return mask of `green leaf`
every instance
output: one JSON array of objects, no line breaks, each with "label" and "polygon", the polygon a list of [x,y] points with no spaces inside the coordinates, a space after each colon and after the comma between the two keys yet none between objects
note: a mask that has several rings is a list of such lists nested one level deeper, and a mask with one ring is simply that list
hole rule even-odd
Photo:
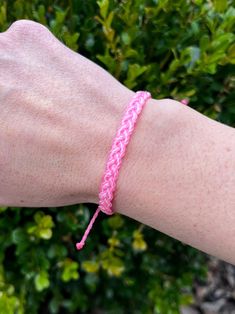
[{"label": "green leaf", "polygon": [[130,64],[128,68],[127,77],[127,78],[124,82],[124,83],[127,87],[132,88],[136,85],[137,85],[137,78],[145,72],[148,68],[147,66],[141,66],[138,64]]},{"label": "green leaf", "polygon": [[71,280],[77,280],[80,276],[78,272],[78,268],[79,266],[77,262],[73,261],[70,259],[66,259],[64,262],[63,267],[63,271],[61,277],[61,279],[65,282],[67,282]]},{"label": "green leaf", "polygon": [[122,32],[121,37],[122,40],[125,45],[129,45],[131,42],[131,38],[127,32]]},{"label": "green leaf", "polygon": [[9,208],[7,207],[1,206],[0,209],[0,213],[1,213],[7,210]]},{"label": "green leaf", "polygon": [[182,294],[180,297],[181,301],[180,301],[182,305],[189,305],[193,304],[194,300],[193,296],[190,294]]},{"label": "green leaf", "polygon": [[134,231],[133,234],[134,241],[132,242],[132,246],[135,251],[145,251],[147,248],[147,244],[144,240],[143,235],[143,233],[138,229]]},{"label": "green leaf", "polygon": [[40,223],[39,223],[41,227],[46,228],[50,228],[54,227],[54,222],[53,224],[52,216],[48,215],[43,215],[43,216],[40,221]]},{"label": "green leaf", "polygon": [[224,12],[227,8],[228,4],[227,0],[213,0],[214,4],[215,10],[219,12]]},{"label": "green leaf", "polygon": [[69,32],[66,32],[63,37],[64,40],[66,45],[70,48],[74,50],[75,51],[77,51],[78,47],[77,41],[79,37],[79,33],[70,34]]},{"label": "green leaf", "polygon": [[56,11],[56,22],[59,24],[63,23],[67,14],[68,10],[64,11]]},{"label": "green leaf", "polygon": [[117,237],[113,236],[112,237],[108,239],[108,244],[112,247],[116,247],[120,246],[120,241]]},{"label": "green leaf", "polygon": [[44,215],[45,214],[41,211],[39,211],[34,215],[34,219],[37,224],[40,224],[41,221]]},{"label": "green leaf", "polygon": [[51,238],[52,236],[52,230],[50,230],[54,227],[54,223],[52,219],[52,216],[48,215],[46,215],[42,212],[38,212],[34,215],[34,219],[36,223],[37,224],[30,224],[27,229],[27,231],[28,233],[33,235],[38,238],[41,238],[47,240]]},{"label": "green leaf", "polygon": [[206,34],[204,34],[200,39],[200,45],[199,43],[201,51],[203,51],[203,52],[207,50],[209,48],[210,40],[209,36]]},{"label": "green leaf", "polygon": [[109,5],[109,0],[99,0],[101,1],[97,1],[97,3],[100,9],[100,13],[103,19],[106,19],[108,11]]},{"label": "green leaf", "polygon": [[100,60],[106,67],[109,71],[110,73],[114,74],[116,69],[117,64],[115,60],[110,54],[108,50],[108,48],[105,53],[105,55],[98,55],[96,56],[98,60]]},{"label": "green leaf", "polygon": [[48,240],[49,239],[52,237],[52,230],[50,229],[40,229],[39,232],[39,236],[40,238]]},{"label": "green leaf", "polygon": [[187,70],[192,71],[193,67],[196,65],[200,58],[200,48],[198,47],[192,46],[184,49],[181,53],[180,62],[186,66]]},{"label": "green leaf", "polygon": [[108,224],[111,228],[115,229],[119,229],[120,228],[124,225],[124,221],[122,217],[120,216],[122,215],[116,214],[115,215],[109,218],[108,220]]},{"label": "green leaf", "polygon": [[34,281],[36,290],[40,292],[48,288],[50,284],[48,273],[46,271],[42,271],[38,274],[37,274]]},{"label": "green leaf", "polygon": [[235,58],[235,43],[231,45],[228,50],[228,58],[233,59]]},{"label": "green leaf", "polygon": [[220,34],[216,35],[211,44],[211,49],[215,52],[213,53],[218,53],[221,49],[221,51],[225,51],[230,44],[231,43],[234,41],[235,37],[235,35],[232,33],[227,33],[225,34]]},{"label": "green leaf", "polygon": [[13,243],[18,244],[25,242],[27,238],[23,229],[21,228],[16,228],[12,233],[12,239]]},{"label": "green leaf", "polygon": [[[7,21],[7,2],[3,2],[3,3],[0,7],[0,27],[2,28],[4,26]],[[3,32],[3,29],[2,30]]]},{"label": "green leaf", "polygon": [[175,59],[170,63],[169,70],[170,73],[174,73],[181,65],[181,61],[179,59]]},{"label": "green leaf", "polygon": [[147,248],[147,243],[142,239],[137,239],[132,242],[132,246],[135,251],[145,251]]},{"label": "green leaf", "polygon": [[34,11],[33,12],[33,16],[36,20],[37,21],[42,24],[47,25],[46,16],[46,10],[44,5],[42,4],[40,5],[39,5],[38,9]]},{"label": "green leaf", "polygon": [[107,271],[108,275],[116,277],[118,277],[122,274],[125,269],[125,267],[122,260],[116,257],[112,257],[108,259],[104,259],[101,263],[102,267]]},{"label": "green leaf", "polygon": [[99,263],[97,261],[93,261],[87,260],[88,261],[83,261],[82,266],[82,267],[86,272],[91,273],[96,273],[99,269]]}]

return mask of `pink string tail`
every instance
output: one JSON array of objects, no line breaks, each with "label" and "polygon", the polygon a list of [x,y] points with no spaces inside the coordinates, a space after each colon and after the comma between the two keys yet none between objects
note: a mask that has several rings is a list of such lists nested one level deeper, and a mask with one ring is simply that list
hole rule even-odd
[{"label": "pink string tail", "polygon": [[79,250],[82,249],[84,245],[89,233],[92,228],[95,221],[100,211],[100,210],[98,207],[94,214],[88,225],[80,242],[76,243],[76,247],[78,251]]},{"label": "pink string tail", "polygon": [[151,94],[146,91],[137,91],[134,96],[128,105],[121,121],[121,125],[117,131],[116,135],[113,141],[111,149],[107,160],[104,174],[102,178],[99,193],[99,203],[98,207],[88,225],[80,242],[75,245],[78,250],[82,249],[89,234],[98,215],[100,211],[108,215],[112,215],[114,212],[112,208],[112,203],[118,177],[119,170],[121,166],[122,160],[125,154],[126,150],[128,144],[138,118],[147,100],[151,98]]}]

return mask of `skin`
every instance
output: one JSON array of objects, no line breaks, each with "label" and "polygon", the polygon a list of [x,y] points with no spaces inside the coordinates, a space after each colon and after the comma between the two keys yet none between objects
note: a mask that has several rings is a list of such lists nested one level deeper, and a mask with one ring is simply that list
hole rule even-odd
[{"label": "skin", "polygon": [[[69,49],[54,37],[46,27],[31,21],[21,20],[12,24],[6,32],[0,34],[0,159],[0,204],[7,206],[42,207],[59,206],[88,202],[98,203],[99,186],[103,174],[108,153],[125,109],[134,94],[99,66]],[[170,99],[156,100],[150,99],[142,112],[128,146],[120,171],[113,206],[115,211],[150,226],[198,249],[235,264],[235,129],[210,119],[190,108]]]}]

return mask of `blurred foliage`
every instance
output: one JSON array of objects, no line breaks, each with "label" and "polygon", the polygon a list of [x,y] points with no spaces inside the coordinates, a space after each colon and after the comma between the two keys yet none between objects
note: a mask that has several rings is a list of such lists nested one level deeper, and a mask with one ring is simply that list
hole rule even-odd
[{"label": "blurred foliage", "polygon": [[[76,252],[74,244],[80,237],[89,221],[90,215],[96,207],[92,204],[83,204],[76,206],[37,209],[27,208],[0,208],[0,314],[69,313],[92,313],[99,309],[108,314],[137,313],[174,314],[179,313],[180,305],[192,303],[192,283],[195,277],[202,278],[206,274],[205,255],[196,250],[136,222],[119,215],[99,218],[85,247],[81,252]],[[67,46],[91,59],[105,68],[128,87],[135,90],[144,89],[150,90],[155,98],[172,98],[176,99],[189,98],[192,107],[212,118],[235,127],[235,34],[235,3],[230,0],[213,0],[209,1],[197,0],[148,0],[91,0],[48,1],[0,0],[0,31],[6,30],[13,21],[24,18],[37,21],[47,26]]]}]

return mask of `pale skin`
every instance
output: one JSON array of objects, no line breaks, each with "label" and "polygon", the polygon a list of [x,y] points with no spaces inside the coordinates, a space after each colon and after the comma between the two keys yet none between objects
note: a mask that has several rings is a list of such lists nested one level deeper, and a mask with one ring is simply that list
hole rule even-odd
[{"label": "pale skin", "polygon": [[[46,27],[32,21],[23,20],[13,23],[7,31],[0,34],[0,169],[0,205],[5,206],[36,207],[60,206],[87,202],[98,203],[99,186],[113,138],[118,127],[125,109],[134,94],[99,66],[69,49],[53,36]],[[120,170],[113,206],[115,211],[150,226],[200,250],[235,264],[235,129],[212,120],[192,109],[176,101],[169,99],[156,100],[152,99],[147,104],[140,116],[130,142]]]}]

